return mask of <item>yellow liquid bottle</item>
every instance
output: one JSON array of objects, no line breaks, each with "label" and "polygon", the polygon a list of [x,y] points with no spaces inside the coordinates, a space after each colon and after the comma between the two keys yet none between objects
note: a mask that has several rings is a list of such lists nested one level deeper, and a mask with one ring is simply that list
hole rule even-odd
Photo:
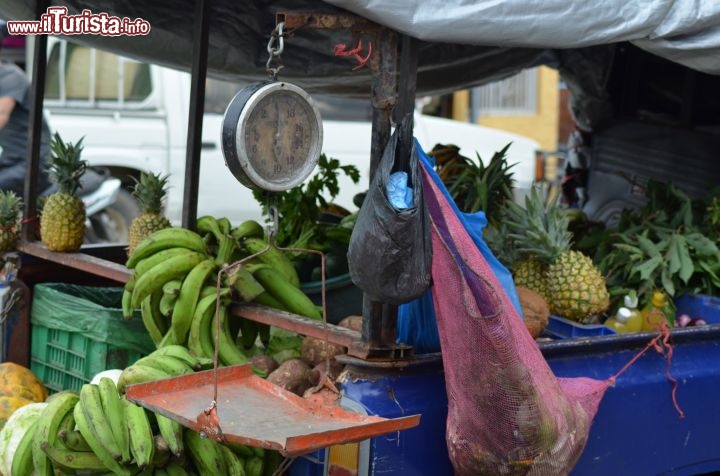
[{"label": "yellow liquid bottle", "polygon": [[625,307],[620,307],[615,316],[606,320],[605,325],[613,329],[619,333],[624,333],[637,332],[642,330],[643,319],[640,313],[636,309],[632,309]]},{"label": "yellow liquid bottle", "polygon": [[674,324],[674,312],[664,292],[660,291],[655,291],[652,296],[651,302],[642,310],[643,320],[643,330],[657,330],[663,322],[671,328]]}]

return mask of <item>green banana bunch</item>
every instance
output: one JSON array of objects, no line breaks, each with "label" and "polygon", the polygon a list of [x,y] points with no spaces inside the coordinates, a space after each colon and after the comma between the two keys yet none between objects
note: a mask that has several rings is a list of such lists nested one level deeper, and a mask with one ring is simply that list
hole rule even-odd
[{"label": "green banana bunch", "polygon": [[254,220],[246,220],[231,230],[230,235],[239,242],[247,238],[256,238],[263,239],[265,235],[264,227]]},{"label": "green banana bunch", "polygon": [[242,246],[250,254],[261,253],[256,257],[259,261],[268,265],[274,269],[289,283],[296,288],[299,288],[300,282],[296,269],[292,262],[283,251],[279,250],[276,246],[261,239],[252,237],[247,237],[242,242]]},{"label": "green banana bunch", "polygon": [[240,338],[239,338],[242,348],[247,350],[252,348],[255,344],[256,341],[259,334],[259,323],[248,319],[242,318],[238,318],[241,319],[240,324]]},{"label": "green banana bunch", "polygon": [[192,373],[196,370],[185,361],[186,360],[178,359],[171,355],[164,355],[152,353],[136,361],[132,366],[139,366],[152,368],[164,373],[168,376],[172,377],[176,377]]},{"label": "green banana bunch", "polygon": [[168,465],[163,468],[168,476],[188,476],[189,473],[186,470],[178,461],[171,461]]},{"label": "green banana bunch", "polygon": [[245,472],[246,476],[263,476],[264,465],[264,461],[263,457],[259,456],[252,456],[254,457],[247,458],[245,462]]},{"label": "green banana bunch", "polygon": [[322,314],[308,296],[300,289],[287,281],[284,276],[271,266],[266,264],[249,264],[248,269],[269,294],[285,308],[290,312],[303,316],[318,320],[322,320]]},{"label": "green banana bunch", "polygon": [[189,272],[197,265],[207,259],[207,255],[193,251],[187,251],[186,253],[170,258],[148,270],[136,279],[135,285],[132,291],[131,306],[136,309],[143,299],[162,287],[168,281],[184,276]]},{"label": "green banana bunch", "polygon": [[60,469],[65,474],[88,473],[107,473],[109,469],[101,459],[94,452],[75,451],[60,447],[54,446],[50,446],[45,449],[45,453],[55,468]]},{"label": "green banana bunch", "polygon": [[220,239],[216,254],[215,262],[220,266],[225,266],[233,261],[233,257],[238,249],[238,245],[236,240],[229,235],[223,235]]},{"label": "green banana bunch", "polygon": [[178,297],[173,308],[173,316],[169,331],[173,332],[175,342],[180,343],[186,342],[193,317],[200,296],[200,292],[203,287],[205,282],[210,276],[214,276],[216,265],[213,259],[206,259],[194,266],[183,281]]},{"label": "green banana bunch", "polygon": [[74,393],[70,392],[62,392],[55,395],[44,409],[37,422],[34,433],[32,444],[32,461],[35,472],[40,476],[47,475],[53,475],[53,471],[52,463],[45,451],[46,449],[60,444],[58,440],[58,434],[62,423],[66,418],[68,413],[72,412],[78,400],[78,396]]},{"label": "green banana bunch", "polygon": [[243,266],[236,266],[235,270],[226,277],[226,286],[233,289],[239,294],[243,301],[248,302],[254,301],[257,297],[265,292],[265,290],[249,271]]},{"label": "green banana bunch", "polygon": [[162,250],[175,247],[185,248],[203,254],[207,254],[207,249],[205,243],[200,235],[190,230],[179,227],[169,227],[158,231],[154,233],[140,243],[126,262],[126,267],[132,269],[143,259]]},{"label": "green banana bunch", "polygon": [[190,458],[201,475],[223,475],[228,474],[224,454],[222,449],[222,445],[208,438],[202,438],[197,432],[188,429],[184,433],[184,444]]},{"label": "green banana bunch", "polygon": [[165,372],[152,367],[141,365],[137,365],[133,364],[123,370],[118,380],[117,385],[118,391],[124,394],[126,386],[158,380],[160,380],[172,377]]},{"label": "green banana bunch", "polygon": [[209,364],[208,359],[192,354],[186,346],[174,344],[176,345],[171,345],[165,346],[154,351],[149,355],[156,356],[168,356],[184,362],[188,366],[196,371],[200,370],[204,367]]},{"label": "green banana bunch", "polygon": [[176,301],[179,295],[182,284],[182,280],[178,279],[172,280],[165,283],[162,288],[162,296],[158,305],[160,313],[167,318],[171,318],[173,309]]},{"label": "green banana bunch", "polygon": [[[113,433],[112,425],[102,404],[99,386],[94,384],[85,384],[81,387],[80,394],[80,405],[83,413],[92,430],[93,434],[97,440],[116,461],[122,460],[122,451]],[[87,434],[82,435],[88,440]]]},{"label": "green banana bunch", "polygon": [[[117,475],[129,476],[133,473],[129,468],[120,464],[111,453],[99,439],[96,433],[97,425],[89,420],[84,409],[81,396],[81,401],[75,405],[73,414],[78,429],[96,457],[100,459],[107,469]],[[100,430],[111,434],[109,426]]]},{"label": "green banana bunch", "polygon": [[141,315],[143,323],[148,333],[156,346],[159,345],[168,329],[168,327],[165,316],[161,311],[160,307],[160,303],[164,296],[161,290],[156,290],[149,296],[144,299],[141,304]]},{"label": "green banana bunch", "polygon": [[[61,442],[68,450],[80,452],[85,452],[92,451],[87,442],[80,432],[77,430],[70,430],[68,431],[59,432],[58,437]],[[74,415],[73,417],[73,426],[74,424]]]},{"label": "green banana bunch", "polygon": [[182,284],[182,280],[178,279],[175,280],[171,280],[165,283],[162,288],[163,294],[171,298],[176,299],[179,295]]},{"label": "green banana bunch", "polygon": [[155,452],[155,440],[148,416],[145,409],[125,399],[122,400],[125,410],[125,418],[130,437],[130,450],[138,467],[144,469],[151,465]]},{"label": "green banana bunch", "polygon": [[184,428],[180,423],[156,412],[155,416],[159,432],[162,437],[165,441],[170,452],[178,458],[182,456],[184,452],[183,434]]},{"label": "green banana bunch", "polygon": [[235,452],[226,445],[220,445],[220,450],[224,458],[227,470],[226,474],[229,476],[246,476],[245,467],[245,460],[242,458]]},{"label": "green banana bunch", "polygon": [[116,385],[112,379],[104,377],[97,383],[103,410],[110,426],[112,436],[120,450],[121,461],[128,464],[131,460],[131,454],[129,444],[129,439],[128,428],[125,422],[124,408]]},{"label": "green banana bunch", "polygon": [[217,297],[214,294],[203,297],[198,303],[192,320],[187,343],[190,351],[194,354],[210,359],[214,359],[214,341],[211,333],[210,326],[212,326],[212,319],[215,313]]},{"label": "green banana bunch", "polygon": [[211,234],[215,239],[219,243],[221,239],[225,234],[221,228],[220,224],[216,218],[212,216],[208,215],[203,215],[205,216],[198,217],[196,221],[196,226],[198,234],[202,235]]},{"label": "green banana bunch", "polygon": [[28,428],[20,440],[13,456],[12,461],[11,474],[14,476],[30,476],[34,474],[33,449],[34,436],[38,426],[38,422],[36,422]]},{"label": "green banana bunch", "polygon": [[163,294],[158,305],[159,310],[161,315],[169,319],[172,317],[173,310],[177,297],[172,295],[163,293]]},{"label": "green banana bunch", "polygon": [[218,341],[218,356],[222,363],[227,366],[244,364],[248,361],[248,357],[237,347],[234,336],[231,335],[230,330],[227,308],[223,306],[220,308],[219,317],[220,321],[219,325],[220,329],[219,337],[217,340],[217,327],[218,327],[217,316],[213,316],[211,331],[213,338],[213,342]]},{"label": "green banana bunch", "polygon": [[118,380],[117,387],[119,393],[124,393],[126,386],[141,383],[185,375],[208,366],[212,361],[195,353],[191,353],[184,345],[171,344],[157,349],[147,356],[143,357],[124,369]]}]

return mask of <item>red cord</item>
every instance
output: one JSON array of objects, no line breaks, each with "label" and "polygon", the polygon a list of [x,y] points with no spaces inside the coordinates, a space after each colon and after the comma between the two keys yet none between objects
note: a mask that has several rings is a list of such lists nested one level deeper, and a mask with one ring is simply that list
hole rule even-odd
[{"label": "red cord", "polygon": [[670,341],[670,329],[663,321],[660,325],[660,333],[651,340],[642,351],[637,354],[614,375],[608,380],[612,383],[633,364],[647,352],[650,348],[654,348],[657,352],[661,354],[665,353],[666,357],[666,366],[665,373],[667,380],[671,382],[672,386],[671,397],[675,408],[681,418],[684,418],[684,413],[680,407],[677,398],[677,392],[679,385],[677,379],[672,376],[670,369],[673,353],[673,347]]},{"label": "red cord", "polygon": [[370,41],[368,44],[368,53],[364,58],[360,54],[363,48],[362,41],[360,38],[357,46],[350,50],[346,50],[346,45],[342,43],[335,45],[334,50],[335,56],[344,57],[348,57],[353,56],[357,60],[359,64],[351,69],[354,71],[364,67],[369,60],[372,53],[372,44]]}]

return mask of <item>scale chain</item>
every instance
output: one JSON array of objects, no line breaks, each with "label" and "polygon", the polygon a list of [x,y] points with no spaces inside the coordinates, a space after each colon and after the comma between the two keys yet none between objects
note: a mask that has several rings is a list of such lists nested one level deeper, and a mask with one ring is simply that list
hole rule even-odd
[{"label": "scale chain", "polygon": [[[269,55],[266,65],[266,70],[271,79],[276,80],[279,72],[284,67],[279,63],[280,56],[284,49],[284,33],[283,35],[284,22],[279,22],[271,34],[267,47],[267,51]],[[272,68],[273,59],[279,64]]]}]

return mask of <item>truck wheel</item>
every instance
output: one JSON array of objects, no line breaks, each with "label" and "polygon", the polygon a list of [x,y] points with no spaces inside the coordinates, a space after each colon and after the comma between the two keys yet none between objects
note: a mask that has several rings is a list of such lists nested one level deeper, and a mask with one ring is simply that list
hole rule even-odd
[{"label": "truck wheel", "polygon": [[128,238],[129,227],[133,219],[140,213],[140,209],[136,201],[128,191],[121,189],[114,204],[89,217],[90,225],[86,230],[85,243],[102,243],[127,244]]}]

